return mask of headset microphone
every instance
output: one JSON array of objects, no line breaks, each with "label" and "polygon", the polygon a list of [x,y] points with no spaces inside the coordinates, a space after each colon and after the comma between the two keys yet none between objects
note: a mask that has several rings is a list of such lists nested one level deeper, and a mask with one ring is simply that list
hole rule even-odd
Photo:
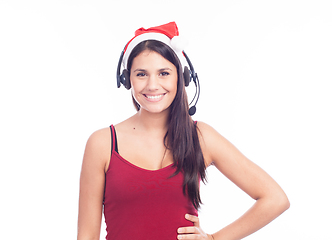
[{"label": "headset microphone", "polygon": [[196,112],[196,108],[197,107],[193,106],[191,108],[190,106],[189,113],[190,117],[191,116],[195,114]]}]

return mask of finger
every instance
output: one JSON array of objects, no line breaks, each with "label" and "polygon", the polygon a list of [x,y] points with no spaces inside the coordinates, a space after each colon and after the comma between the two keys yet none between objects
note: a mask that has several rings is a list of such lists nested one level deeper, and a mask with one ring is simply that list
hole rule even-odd
[{"label": "finger", "polygon": [[187,234],[183,235],[178,235],[177,238],[180,239],[189,239],[193,240],[196,239],[200,239],[200,235],[196,234]]},{"label": "finger", "polygon": [[185,217],[186,219],[194,223],[195,226],[199,226],[199,218],[196,216],[188,214],[186,214]]},{"label": "finger", "polygon": [[188,234],[198,233],[198,231],[196,227],[182,227],[178,229],[178,233],[182,234],[186,234],[190,233]]}]

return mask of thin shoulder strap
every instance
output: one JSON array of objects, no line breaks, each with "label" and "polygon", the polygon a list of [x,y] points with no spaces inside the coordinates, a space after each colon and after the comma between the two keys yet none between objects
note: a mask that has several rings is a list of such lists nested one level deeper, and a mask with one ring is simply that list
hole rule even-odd
[{"label": "thin shoulder strap", "polygon": [[114,149],[117,153],[118,151],[117,140],[116,133],[115,129],[113,125],[110,126],[111,131],[112,143],[111,151],[112,153]]}]

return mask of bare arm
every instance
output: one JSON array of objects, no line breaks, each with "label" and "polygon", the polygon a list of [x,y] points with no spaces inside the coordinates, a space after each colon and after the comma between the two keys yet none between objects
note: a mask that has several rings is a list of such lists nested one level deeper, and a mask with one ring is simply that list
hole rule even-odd
[{"label": "bare arm", "polygon": [[99,240],[102,215],[103,202],[105,178],[105,171],[110,155],[110,134],[109,129],[103,129],[98,131],[97,131],[91,135],[87,142],[83,160],[80,181],[79,213],[78,216],[78,231],[77,240]]},{"label": "bare arm", "polygon": [[258,230],[269,223],[287,209],[289,208],[289,202],[287,197],[281,188],[268,174],[255,164],[248,159],[228,141],[209,126],[203,123],[197,123],[201,132],[201,138],[203,153],[206,161],[208,165],[213,164],[217,167],[217,169],[255,200],[255,204],[242,216],[234,222],[219,231],[213,235],[214,239],[231,240],[241,239]]}]

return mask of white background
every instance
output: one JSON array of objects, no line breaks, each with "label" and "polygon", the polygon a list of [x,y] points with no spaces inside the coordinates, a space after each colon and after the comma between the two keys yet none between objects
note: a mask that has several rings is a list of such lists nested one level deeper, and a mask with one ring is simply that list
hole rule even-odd
[{"label": "white background", "polygon": [[[264,169],[283,187],[291,202],[291,208],[273,222],[247,239],[263,240],[270,239],[331,240],[332,211],[331,176],[332,116],[331,112],[332,98],[331,90],[332,70],[332,9],[330,0],[229,1],[160,1],[88,0],[30,1],[0,0],[0,102],[1,106],[0,143],[0,216],[1,220],[0,239],[76,239],[76,232],[80,167],[86,140],[93,131],[119,122],[135,113],[129,92],[123,88],[117,89],[115,76],[117,64],[120,53],[137,28],[154,26],[173,21],[178,23],[180,34],[189,39],[190,44],[186,49],[201,82],[201,95],[194,119],[207,122],[233,143],[247,156]],[[213,168],[208,168],[209,183],[201,188],[204,205],[200,213],[202,226],[208,232],[214,232],[236,219],[254,203],[249,197]],[[190,96],[195,87],[191,86],[188,90]],[[105,233],[103,228],[101,240]]]}]

